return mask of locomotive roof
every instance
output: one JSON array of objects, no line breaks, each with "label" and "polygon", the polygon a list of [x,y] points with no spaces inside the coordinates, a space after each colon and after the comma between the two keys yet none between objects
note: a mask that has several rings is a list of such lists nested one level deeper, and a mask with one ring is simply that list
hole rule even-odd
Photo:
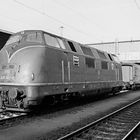
[{"label": "locomotive roof", "polygon": [[[65,38],[51,33],[41,30],[25,30],[15,33],[16,34],[24,32],[40,32],[48,34],[52,36],[57,37],[66,41],[72,41],[70,42],[75,43],[86,48],[90,48],[91,51],[94,55],[95,51],[97,54],[97,52],[101,52],[105,54],[106,57],[107,55],[107,60],[110,60],[110,56],[109,58],[108,54],[112,55],[116,57],[114,54],[106,53],[108,52],[97,49],[93,47],[88,46],[88,45],[77,42],[70,39]],[[95,56],[93,55],[96,59],[97,56],[97,59],[99,55],[98,54],[96,55],[95,53]],[[86,55],[81,51],[80,52],[76,52],[82,54],[82,55]],[[114,58],[113,59],[115,62]]]},{"label": "locomotive roof", "polygon": [[[24,31],[20,31],[16,33],[27,32],[37,32],[35,31],[40,32],[47,33],[47,34],[57,37],[67,40],[77,43],[89,48],[93,48],[102,52],[106,52],[107,53],[106,51],[100,50],[96,48],[92,47],[91,47],[87,44],[80,43],[76,41],[63,37],[49,32],[42,30],[22,30]],[[114,55],[114,54],[113,53],[113,55]]]}]

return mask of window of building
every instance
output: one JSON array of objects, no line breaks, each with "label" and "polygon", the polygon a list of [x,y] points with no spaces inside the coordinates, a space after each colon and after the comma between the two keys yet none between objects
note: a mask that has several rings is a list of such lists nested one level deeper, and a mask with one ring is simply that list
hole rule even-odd
[{"label": "window of building", "polygon": [[104,69],[108,69],[108,62],[104,61],[101,61],[101,68]]},{"label": "window of building", "polygon": [[70,47],[73,52],[76,52],[76,50],[73,43],[70,41],[68,41],[68,43]]},{"label": "window of building", "polygon": [[104,53],[98,50],[97,51],[101,59],[107,59]]},{"label": "window of building", "polygon": [[86,56],[85,61],[85,63],[87,67],[91,68],[95,68],[95,60],[91,58],[87,58]]},{"label": "window of building", "polygon": [[90,48],[89,48],[82,46],[81,47],[81,48],[84,54],[87,55],[94,56]]},{"label": "window of building", "polygon": [[44,34],[45,38],[45,40],[46,44],[47,44],[54,47],[59,48],[60,48],[60,46],[56,38],[52,36],[51,36],[48,34]]}]

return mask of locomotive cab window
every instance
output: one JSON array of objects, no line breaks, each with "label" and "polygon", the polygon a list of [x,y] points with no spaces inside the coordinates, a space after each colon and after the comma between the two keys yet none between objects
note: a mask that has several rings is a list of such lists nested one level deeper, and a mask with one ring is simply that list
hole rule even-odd
[{"label": "locomotive cab window", "polygon": [[50,46],[57,47],[55,48],[60,48],[60,46],[56,38],[52,36],[51,36],[48,34],[44,34],[46,44]]},{"label": "locomotive cab window", "polygon": [[19,41],[23,38],[22,37],[19,33],[18,35],[12,35],[8,40],[5,45],[9,45],[17,42],[21,42]]},{"label": "locomotive cab window", "polygon": [[67,49],[66,48],[62,40],[63,39],[57,38],[58,43],[59,43],[61,48],[63,49]]},{"label": "locomotive cab window", "polygon": [[73,43],[71,41],[67,41],[70,47],[73,52],[76,52],[76,50]]},{"label": "locomotive cab window", "polygon": [[42,43],[42,38],[41,33],[37,32],[32,32],[34,33],[30,33],[26,35],[26,37],[25,41],[30,42]]}]

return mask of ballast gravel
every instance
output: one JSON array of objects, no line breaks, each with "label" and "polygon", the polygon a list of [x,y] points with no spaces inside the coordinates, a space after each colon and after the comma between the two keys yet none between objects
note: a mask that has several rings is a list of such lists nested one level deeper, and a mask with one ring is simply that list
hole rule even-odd
[{"label": "ballast gravel", "polygon": [[109,98],[107,98],[103,100],[99,100],[92,103],[81,106],[76,107],[69,109],[64,110],[60,110],[60,111],[51,115],[49,114],[44,115],[30,121],[24,122],[25,123],[20,123],[15,126],[9,127],[4,129],[0,129],[0,140],[51,140],[56,139],[69,132],[77,129],[84,125],[93,121],[108,113],[133,100],[140,98],[140,94],[138,90],[134,92],[125,93]]}]

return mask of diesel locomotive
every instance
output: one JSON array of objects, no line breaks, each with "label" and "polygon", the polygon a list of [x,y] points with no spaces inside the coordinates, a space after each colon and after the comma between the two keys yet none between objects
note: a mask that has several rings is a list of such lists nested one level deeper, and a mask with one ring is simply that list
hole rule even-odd
[{"label": "diesel locomotive", "polygon": [[98,95],[107,94],[110,92],[115,93],[121,90],[123,85],[122,78],[122,73],[121,64],[115,55],[110,54],[88,46],[62,37],[39,30],[25,30],[12,35],[7,42],[0,52],[0,106],[9,109],[26,110],[33,106],[41,104],[43,100],[52,104],[59,100],[64,100],[70,98],[74,96]]}]

